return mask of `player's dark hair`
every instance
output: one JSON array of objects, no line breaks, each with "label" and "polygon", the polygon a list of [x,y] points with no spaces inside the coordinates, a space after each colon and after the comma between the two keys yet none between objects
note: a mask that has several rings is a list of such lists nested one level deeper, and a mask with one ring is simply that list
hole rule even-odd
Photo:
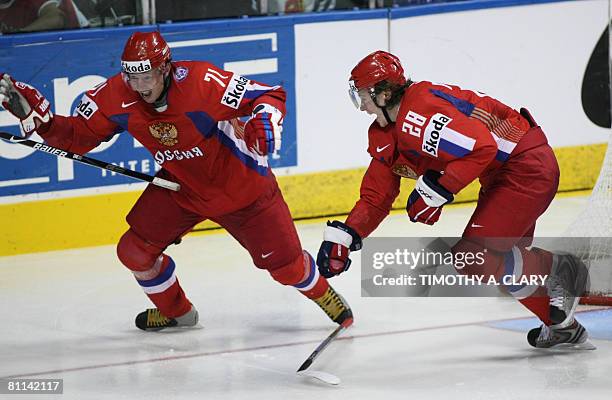
[{"label": "player's dark hair", "polygon": [[403,96],[405,89],[409,87],[413,82],[409,78],[405,84],[401,85],[393,84],[385,80],[377,83],[374,87],[374,93],[378,94],[387,89],[391,90],[391,97],[386,103],[386,108],[391,108],[398,104]]}]

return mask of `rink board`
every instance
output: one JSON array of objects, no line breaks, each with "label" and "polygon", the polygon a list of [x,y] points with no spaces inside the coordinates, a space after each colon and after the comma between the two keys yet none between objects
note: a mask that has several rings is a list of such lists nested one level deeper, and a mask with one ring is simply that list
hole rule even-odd
[{"label": "rink board", "polygon": [[[606,24],[607,2],[599,0],[558,2],[532,1],[467,2],[381,10],[342,12],[165,25],[160,28],[175,51],[175,59],[207,59],[223,67],[264,82],[282,84],[288,92],[288,113],[285,123],[282,158],[272,161],[294,219],[347,213],[357,200],[360,181],[369,160],[366,129],[372,118],[355,110],[346,95],[348,72],[361,57],[376,49],[387,49],[399,55],[411,78],[453,83],[483,91],[512,105],[529,107],[547,134],[558,156],[562,172],[560,191],[590,189],[598,174],[610,130],[591,122],[582,108],[581,88],[585,66]],[[144,186],[129,179],[1,142],[0,149],[0,217],[5,223],[0,244],[0,255],[24,253],[114,243],[126,228],[124,217]],[[0,37],[2,63],[12,75],[35,84],[52,102],[56,113],[66,115],[76,106],[80,93],[118,71],[118,56],[129,33],[154,27],[122,28]],[[149,153],[125,132],[94,150],[92,156],[152,174],[156,167]],[[18,128],[6,111],[0,111],[0,129],[16,133]],[[458,196],[457,201],[475,200],[478,186],[472,185]],[[413,182],[406,181],[394,208],[402,208]],[[212,227],[205,223],[199,229]]]}]

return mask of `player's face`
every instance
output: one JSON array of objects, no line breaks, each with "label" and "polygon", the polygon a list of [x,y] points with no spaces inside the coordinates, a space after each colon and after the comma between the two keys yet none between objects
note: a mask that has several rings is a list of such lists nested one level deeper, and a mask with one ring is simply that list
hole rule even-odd
[{"label": "player's face", "polygon": [[372,98],[371,91],[368,89],[360,89],[358,92],[360,103],[360,107],[358,108],[362,111],[366,111],[369,114],[374,114],[378,108],[374,102]]},{"label": "player's face", "polygon": [[163,72],[158,68],[157,68],[147,72],[137,74],[127,73],[127,81],[132,89],[140,94],[141,98],[148,103],[153,103],[159,98],[164,88],[164,79]]},{"label": "player's face", "polygon": [[377,94],[376,95],[373,88],[365,88],[357,89],[353,81],[349,80],[349,95],[353,103],[360,111],[364,111],[371,115],[375,115],[378,123],[381,127],[385,127],[388,123],[388,122],[381,108],[377,104],[384,105],[386,102],[387,90]]},{"label": "player's face", "polygon": [[[372,97],[371,89],[360,89],[358,92],[360,103],[359,109],[366,112],[371,115],[375,115],[378,123],[381,127],[385,127],[388,123],[380,107],[377,106]],[[376,100],[378,104],[385,104],[384,94],[380,93],[376,96]]]}]

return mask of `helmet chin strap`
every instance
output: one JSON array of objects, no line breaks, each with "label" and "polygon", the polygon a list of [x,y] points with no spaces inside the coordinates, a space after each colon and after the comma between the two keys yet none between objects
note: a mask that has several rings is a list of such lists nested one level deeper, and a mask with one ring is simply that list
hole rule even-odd
[{"label": "helmet chin strap", "polygon": [[162,112],[166,111],[168,106],[167,101],[167,93],[170,85],[171,79],[171,73],[167,73],[169,74],[164,78],[164,88],[160,95],[155,101],[152,105],[157,112]]},{"label": "helmet chin strap", "polygon": [[387,121],[388,124],[392,124],[393,122],[390,118],[390,117],[387,111],[386,107],[379,107],[382,111],[384,116]]},{"label": "helmet chin strap", "polygon": [[382,110],[384,116],[388,124],[392,124],[393,122],[388,114],[386,106],[382,105],[384,106],[379,105],[375,97],[372,97],[372,99],[374,103],[378,108]]}]

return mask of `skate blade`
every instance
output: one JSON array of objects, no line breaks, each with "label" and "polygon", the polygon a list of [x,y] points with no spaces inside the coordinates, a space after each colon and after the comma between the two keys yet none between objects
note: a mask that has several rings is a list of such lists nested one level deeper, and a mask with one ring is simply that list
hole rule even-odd
[{"label": "skate blade", "polygon": [[567,350],[573,351],[576,350],[580,351],[583,350],[594,350],[598,348],[594,345],[588,340],[584,341],[586,342],[573,344],[571,343],[563,343],[550,347],[551,350],[562,350],[560,351]]},{"label": "skate blade", "polygon": [[156,328],[150,328],[145,331],[147,332],[157,332],[170,333],[174,332],[175,333],[185,331],[206,329],[204,328],[206,327],[199,323],[198,323],[194,325],[182,325],[170,327]]}]

